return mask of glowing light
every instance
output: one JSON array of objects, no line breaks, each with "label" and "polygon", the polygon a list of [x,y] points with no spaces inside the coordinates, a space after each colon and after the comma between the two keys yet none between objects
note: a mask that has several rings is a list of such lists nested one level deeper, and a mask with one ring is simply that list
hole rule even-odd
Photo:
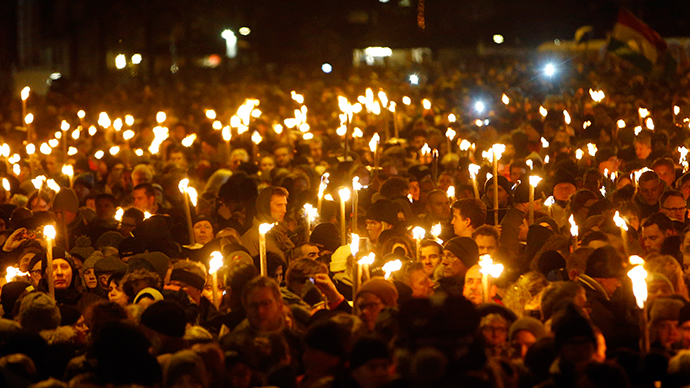
[{"label": "glowing light", "polygon": [[104,128],[107,128],[111,126],[113,124],[112,123],[106,112],[101,112],[99,115],[98,124]]},{"label": "glowing light", "polygon": [[419,226],[415,226],[412,231],[413,237],[415,240],[420,240],[424,238],[426,234],[426,230],[423,228]]},{"label": "glowing light", "polygon": [[14,164],[13,167],[13,173],[17,176],[19,176],[21,173],[21,166],[18,164]]},{"label": "glowing light", "polygon": [[97,128],[93,125],[89,127],[88,132],[90,136],[94,136],[97,132]]},{"label": "glowing light", "polygon": [[212,124],[212,128],[215,130],[221,130],[223,126],[221,122],[217,120],[215,120]]},{"label": "glowing light", "polygon": [[141,63],[142,59],[142,55],[140,54],[134,54],[133,56],[132,54],[131,60],[133,64],[138,65]]},{"label": "glowing light", "polygon": [[28,276],[30,274],[27,272],[21,272],[19,269],[12,266],[8,266],[6,270],[6,274],[5,278],[7,283],[12,282],[15,278]]},{"label": "glowing light", "polygon": [[209,262],[209,274],[213,275],[217,273],[219,269],[223,266],[223,255],[218,251],[213,251],[210,255],[211,258]]},{"label": "glowing light", "polygon": [[564,119],[566,124],[569,125],[571,124],[571,118],[567,110],[565,110],[563,111]]},{"label": "glowing light", "polygon": [[358,262],[359,265],[370,265],[374,263],[375,259],[376,256],[374,252],[372,252],[367,255],[361,258]]},{"label": "glowing light", "polygon": [[543,117],[546,117],[548,113],[547,109],[545,107],[541,106],[539,108],[540,115]]},{"label": "glowing light", "polygon": [[61,125],[61,127],[60,127],[62,131],[66,131],[70,129],[70,125],[66,120],[62,120]]},{"label": "glowing light", "polygon": [[548,148],[550,144],[549,143],[544,137],[541,137],[540,141],[541,139],[542,148]]},{"label": "glowing light", "polygon": [[644,119],[645,118],[648,116],[649,116],[650,113],[648,109],[640,107],[639,109],[638,107],[638,113],[639,117]]},{"label": "glowing light", "polygon": [[441,223],[437,223],[432,226],[430,232],[433,237],[434,235],[434,238],[438,238],[442,231],[442,227]]},{"label": "glowing light", "polygon": [[268,233],[274,226],[275,224],[264,223],[259,225],[259,233],[264,235]]},{"label": "glowing light", "polygon": [[223,128],[221,134],[223,138],[224,141],[230,141],[232,136],[231,129],[229,126],[227,126]]},{"label": "glowing light", "polygon": [[197,206],[198,193],[196,189],[195,188],[190,186],[190,187],[187,188],[187,193],[191,202],[193,206]]},{"label": "glowing light", "polygon": [[85,118],[85,111],[83,110],[79,110],[77,113],[78,118],[83,119]]},{"label": "glowing light", "polygon": [[402,101],[404,105],[408,105],[408,107],[411,103],[411,101],[410,97],[406,96],[405,95],[402,99]]},{"label": "glowing light", "polygon": [[105,153],[103,152],[105,151],[100,150],[96,152],[95,151],[94,157],[99,160],[103,157]]},{"label": "glowing light", "polygon": [[577,149],[576,152],[576,158],[577,160],[581,160],[584,154],[584,151],[581,149]]},{"label": "glowing light", "polygon": [[10,148],[8,144],[6,143],[5,143],[0,146],[0,155],[1,155],[6,158],[9,157],[10,153]]},{"label": "glowing light", "polygon": [[31,179],[32,184],[36,190],[37,190],[41,189],[46,180],[46,178],[44,175],[40,175],[33,179]]},{"label": "glowing light", "polygon": [[555,200],[553,196],[549,196],[544,202],[544,205],[548,207],[550,207],[555,204]]},{"label": "glowing light", "polygon": [[39,148],[40,152],[45,155],[48,155],[52,152],[52,148],[46,143],[42,143]]},{"label": "glowing light", "polygon": [[631,279],[633,288],[633,293],[635,297],[638,307],[642,309],[643,308],[648,297],[648,292],[646,280],[647,276],[647,272],[642,265],[635,265],[629,272],[628,270],[627,276]]},{"label": "glowing light", "polygon": [[451,113],[451,114],[448,115],[448,119],[449,123],[454,123],[458,120],[457,119],[455,115]]},{"label": "glowing light", "polygon": [[476,121],[475,119],[475,125],[478,127],[482,127],[484,124],[482,120],[481,119],[477,119]]},{"label": "glowing light", "polygon": [[509,105],[510,101],[510,99],[505,93],[503,94],[502,95],[502,101],[505,105]]},{"label": "glowing light", "polygon": [[119,206],[116,210],[114,217],[116,221],[121,222],[124,214],[124,209],[120,207]]},{"label": "glowing light", "polygon": [[579,229],[578,226],[574,220],[574,216],[571,214],[568,220],[570,224],[570,232],[572,236],[577,237]]},{"label": "glowing light", "polygon": [[456,191],[454,186],[449,186],[447,190],[447,196],[450,198],[455,198],[456,192]]},{"label": "glowing light", "polygon": [[126,67],[127,60],[124,54],[118,54],[115,59],[115,64],[116,68],[120,70]]},{"label": "glowing light", "polygon": [[471,164],[468,166],[468,170],[472,179],[476,179],[477,176],[480,170],[480,166],[476,164]]},{"label": "glowing light", "polygon": [[165,122],[167,118],[166,112],[160,111],[156,113],[156,120],[158,124],[161,124]]},{"label": "glowing light", "polygon": [[[414,85],[418,85],[419,81],[419,76],[416,74],[412,74],[409,76],[409,80],[410,84]],[[410,104],[405,104],[408,105]]]},{"label": "glowing light", "polygon": [[505,151],[506,150],[506,146],[503,144],[494,144],[492,147],[493,152],[494,156],[495,154],[496,160],[500,160],[502,155]]},{"label": "glowing light", "polygon": [[556,69],[554,65],[550,63],[544,67],[544,74],[548,77],[552,77],[554,74],[555,76]]},{"label": "glowing light", "polygon": [[461,151],[466,151],[470,149],[472,145],[468,140],[464,139],[460,142],[459,147]]},{"label": "glowing light", "polygon": [[135,152],[136,155],[140,157],[143,156],[143,152],[144,153],[142,149],[136,149]]},{"label": "glowing light", "polygon": [[583,129],[585,129],[592,125],[592,122],[588,120],[583,123]]},{"label": "glowing light", "polygon": [[9,181],[7,178],[3,178],[2,181],[2,186],[4,190],[8,192],[11,191],[11,186]]},{"label": "glowing light", "polygon": [[181,193],[184,194],[189,186],[189,179],[187,178],[182,178],[178,184],[178,188]]},{"label": "glowing light", "polygon": [[191,147],[196,139],[197,139],[197,135],[193,133],[185,137],[181,142],[181,144],[185,147]]},{"label": "glowing light", "polygon": [[623,119],[619,119],[617,122],[617,125],[619,129],[622,129],[626,127],[626,123]]},{"label": "glowing light", "polygon": [[[135,133],[133,130],[129,129],[127,130],[125,130],[122,135],[124,140],[128,140],[132,139],[135,135]],[[184,145],[184,141],[183,139],[183,143]]]},{"label": "glowing light", "polygon": [[603,91],[601,90],[595,91],[591,89],[589,89],[589,93],[593,101],[597,102],[598,103],[602,101],[605,97],[605,95]]},{"label": "glowing light", "polygon": [[240,27],[238,31],[241,34],[239,35],[245,36],[249,35],[251,33],[251,29],[248,27]]},{"label": "glowing light", "polygon": [[28,99],[30,92],[30,87],[26,86],[21,90],[20,94],[22,101],[26,101]]},{"label": "glowing light", "polygon": [[592,143],[588,143],[587,146],[588,151],[589,155],[594,157],[596,154],[598,150],[597,146],[596,145]]},{"label": "glowing light", "polygon": [[51,139],[48,141],[48,145],[52,148],[57,147],[59,143],[60,142],[56,139]]},{"label": "glowing light", "polygon": [[501,264],[494,264],[492,259],[490,255],[486,254],[481,256],[479,261],[480,273],[495,278],[499,278],[503,271],[505,267]]},{"label": "glowing light", "polygon": [[208,119],[213,120],[215,120],[217,116],[215,110],[211,109],[209,109],[205,111],[205,115]]},{"label": "glowing light", "polygon": [[621,228],[626,231],[628,231],[628,229],[626,221],[620,216],[618,211],[616,211],[614,216],[613,219],[613,220],[617,227]]},{"label": "glowing light", "polygon": [[393,273],[400,270],[402,268],[402,264],[401,260],[397,259],[392,261],[391,261],[383,265],[382,270],[383,270],[385,275],[385,279],[389,279],[392,274]]},{"label": "glowing light", "polygon": [[452,141],[455,137],[457,133],[453,129],[449,127],[446,132],[445,135],[446,137]]},{"label": "glowing light", "polygon": [[431,149],[426,142],[421,149],[420,151],[422,155],[427,155],[431,153]]},{"label": "glowing light", "polygon": [[153,215],[150,212],[146,211],[144,213],[144,218],[145,220],[150,218]]},{"label": "glowing light", "polygon": [[48,238],[52,240],[54,240],[56,236],[56,231],[53,225],[45,225],[43,229],[43,235]]},{"label": "glowing light", "polygon": [[330,74],[332,72],[333,68],[331,64],[327,63],[323,63],[321,66],[321,68],[322,72],[326,74]]},{"label": "glowing light", "polygon": [[371,152],[376,152],[377,147],[380,140],[380,137],[378,133],[375,133],[369,142],[369,148]]},{"label": "glowing light", "polygon": [[70,146],[68,149],[68,155],[71,156],[76,155],[78,153],[78,149],[75,147]]},{"label": "glowing light", "polygon": [[251,139],[253,143],[258,144],[263,140],[260,134],[256,131],[252,134]]},{"label": "glowing light", "polygon": [[653,124],[653,120],[651,117],[647,117],[645,121],[645,124],[648,129],[653,130],[655,129],[654,122]]},{"label": "glowing light", "polygon": [[341,201],[345,202],[349,200],[351,195],[350,189],[348,188],[341,188],[338,192],[339,196]]},{"label": "glowing light", "polygon": [[59,192],[61,188],[60,187],[53,179],[49,179],[46,181],[46,185],[52,190],[57,193]]},{"label": "glowing light", "polygon": [[498,34],[494,34],[493,37],[493,39],[494,43],[499,44],[499,45],[503,43],[504,43],[504,38],[502,35]]},{"label": "glowing light", "polygon": [[20,155],[15,153],[10,157],[9,157],[8,161],[12,164],[19,162],[21,159]]},{"label": "glowing light", "polygon": [[680,112],[680,107],[676,105],[674,105],[673,109],[673,113],[674,115],[678,115]]},{"label": "glowing light", "polygon": [[431,104],[430,100],[426,99],[423,99],[422,102],[422,107],[426,110],[432,109],[431,108]]},{"label": "glowing light", "polygon": [[318,215],[318,209],[311,205],[312,204],[306,203],[303,207],[306,217],[310,220],[308,221],[313,222],[315,220]]},{"label": "glowing light", "polygon": [[380,101],[382,106],[385,107],[387,106],[389,101],[387,96],[385,92],[382,90],[380,91],[379,91],[377,95],[379,100]]},{"label": "glowing light", "polygon": [[535,175],[531,175],[530,177],[529,175],[529,182],[530,186],[535,187],[537,187],[540,182],[543,179],[540,177]]},{"label": "glowing light", "polygon": [[359,251],[360,239],[358,235],[353,233],[351,236],[350,250],[353,257],[357,257],[356,256]]},{"label": "glowing light", "polygon": [[34,120],[34,115],[32,113],[28,113],[25,117],[26,118],[24,120],[26,124],[31,124]]},{"label": "glowing light", "polygon": [[477,101],[475,104],[475,110],[479,113],[483,113],[485,109],[485,104],[481,101]]}]

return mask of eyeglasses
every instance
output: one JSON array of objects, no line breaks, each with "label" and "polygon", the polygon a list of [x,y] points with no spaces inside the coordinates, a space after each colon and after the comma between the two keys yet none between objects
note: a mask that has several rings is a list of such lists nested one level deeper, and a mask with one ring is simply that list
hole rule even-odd
[{"label": "eyeglasses", "polygon": [[662,207],[662,209],[672,212],[678,212],[685,211],[686,209],[685,207],[671,208],[666,207]]}]

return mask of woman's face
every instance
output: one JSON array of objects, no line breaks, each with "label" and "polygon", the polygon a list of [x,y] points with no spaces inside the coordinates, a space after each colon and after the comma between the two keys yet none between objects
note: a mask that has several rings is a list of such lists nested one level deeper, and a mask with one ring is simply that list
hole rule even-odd
[{"label": "woman's face", "polygon": [[84,271],[84,278],[85,284],[88,289],[93,289],[97,287],[98,285],[98,280],[95,274],[95,270],[92,268],[90,268]]},{"label": "woman's face", "polygon": [[109,301],[114,302],[118,304],[123,307],[128,305],[129,301],[127,296],[120,286],[114,280],[109,282],[108,286],[109,290],[108,297]]}]

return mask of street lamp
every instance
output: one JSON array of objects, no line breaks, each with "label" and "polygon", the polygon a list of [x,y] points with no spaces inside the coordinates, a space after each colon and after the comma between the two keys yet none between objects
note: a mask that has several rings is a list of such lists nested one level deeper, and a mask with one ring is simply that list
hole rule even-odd
[{"label": "street lamp", "polygon": [[546,65],[544,69],[544,73],[547,77],[551,77],[555,74],[556,70],[554,65],[550,63]]}]

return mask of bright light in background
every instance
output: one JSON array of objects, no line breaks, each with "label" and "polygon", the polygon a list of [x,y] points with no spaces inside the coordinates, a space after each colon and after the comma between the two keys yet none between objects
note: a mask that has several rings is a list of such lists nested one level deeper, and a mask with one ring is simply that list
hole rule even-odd
[{"label": "bright light in background", "polygon": [[251,33],[251,29],[247,27],[242,27],[238,30],[240,34],[240,35],[245,36],[249,35]]},{"label": "bright light in background", "polygon": [[134,54],[131,59],[132,63],[136,65],[140,64],[142,60],[142,58],[141,54]]},{"label": "bright light in background", "polygon": [[478,100],[475,104],[475,110],[479,113],[483,113],[485,109],[485,105],[483,102],[479,101]]},{"label": "bright light in background", "polygon": [[418,85],[419,81],[419,77],[417,74],[413,74],[409,76],[409,82],[413,85]]},{"label": "bright light in background", "polygon": [[549,77],[553,76],[555,73],[555,67],[554,65],[549,63],[549,64],[546,65],[544,69],[544,74]]},{"label": "bright light in background", "polygon": [[122,69],[126,67],[126,58],[124,54],[120,54],[116,56],[115,61],[115,65],[117,69]]},{"label": "bright light in background", "polygon": [[392,54],[392,49],[388,47],[380,47],[376,46],[378,47],[367,47],[364,51],[365,55],[372,57],[390,57]]},{"label": "bright light in background", "polygon": [[231,58],[235,58],[237,55],[237,38],[233,31],[227,29],[222,32],[221,36],[226,42],[226,57]]},{"label": "bright light in background", "polygon": [[324,63],[323,65],[322,63],[321,69],[324,73],[328,74],[332,72],[332,65],[328,63]]},{"label": "bright light in background", "polygon": [[495,34],[494,36],[493,34],[493,39],[494,43],[501,45],[504,41],[504,37],[503,36],[499,34]]}]

